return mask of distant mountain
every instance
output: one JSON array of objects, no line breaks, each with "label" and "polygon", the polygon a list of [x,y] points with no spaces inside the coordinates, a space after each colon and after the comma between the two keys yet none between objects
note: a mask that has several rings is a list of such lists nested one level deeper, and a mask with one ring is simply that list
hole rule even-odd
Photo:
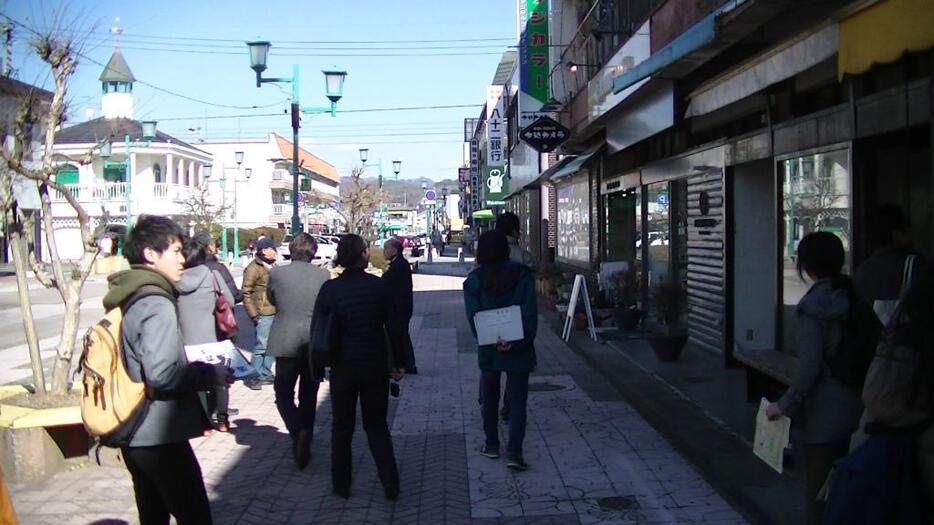
[{"label": "distant mountain", "polygon": [[[449,193],[457,193],[459,188],[458,181],[451,179],[436,181],[425,178],[417,179],[403,179],[396,181],[384,179],[383,188],[387,196],[386,202],[411,207],[417,206],[423,198],[425,190],[421,186],[424,181],[428,189],[435,190],[440,199],[443,188],[447,188]],[[375,177],[366,177],[361,180],[369,184],[376,185],[379,180]],[[350,185],[350,177],[341,177],[341,183]]]}]

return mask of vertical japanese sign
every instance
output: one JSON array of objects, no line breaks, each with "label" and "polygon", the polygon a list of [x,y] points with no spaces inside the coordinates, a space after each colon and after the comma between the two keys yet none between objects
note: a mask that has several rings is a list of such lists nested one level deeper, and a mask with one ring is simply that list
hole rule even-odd
[{"label": "vertical japanese sign", "polygon": [[483,169],[483,198],[484,206],[501,206],[506,204],[505,199],[509,191],[509,182],[505,166],[492,166],[484,164]]},{"label": "vertical japanese sign", "polygon": [[503,143],[504,129],[504,121],[503,116],[504,108],[503,93],[504,89],[503,86],[487,86],[486,101],[487,120],[486,124],[487,138],[487,153],[486,164],[493,166],[502,166],[505,162]]},{"label": "vertical japanese sign", "polygon": [[519,52],[520,68],[519,117],[519,128],[522,129],[544,114],[539,110],[547,101],[550,94],[549,63],[549,0],[517,0],[519,8],[518,17],[520,28],[520,48]]},{"label": "vertical japanese sign", "polygon": [[479,140],[475,137],[470,140],[470,165],[469,170],[470,176],[471,198],[471,209],[479,209],[480,173],[480,163]]}]

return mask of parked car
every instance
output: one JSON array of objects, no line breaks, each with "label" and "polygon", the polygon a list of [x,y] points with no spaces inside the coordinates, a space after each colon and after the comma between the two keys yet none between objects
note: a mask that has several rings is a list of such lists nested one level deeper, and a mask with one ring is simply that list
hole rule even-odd
[{"label": "parked car", "polygon": [[293,234],[285,234],[282,240],[277,249],[278,257],[283,260],[291,260],[289,245],[293,238]]},{"label": "parked car", "polygon": [[312,235],[315,239],[317,243],[317,249],[313,263],[324,264],[330,263],[335,256],[336,256],[337,242],[324,235]]}]

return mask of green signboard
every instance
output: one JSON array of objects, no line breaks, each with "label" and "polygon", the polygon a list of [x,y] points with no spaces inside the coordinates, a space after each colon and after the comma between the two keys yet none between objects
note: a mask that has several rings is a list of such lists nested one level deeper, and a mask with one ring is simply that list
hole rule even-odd
[{"label": "green signboard", "polygon": [[506,172],[506,166],[488,166],[484,164],[482,173],[484,206],[489,206],[504,205],[506,197],[509,191],[509,181]]},{"label": "green signboard", "polygon": [[523,91],[542,103],[547,102],[549,95],[548,77],[549,79],[548,0],[525,0],[527,16],[523,41],[524,53],[524,61],[526,74],[525,81],[522,85]]}]

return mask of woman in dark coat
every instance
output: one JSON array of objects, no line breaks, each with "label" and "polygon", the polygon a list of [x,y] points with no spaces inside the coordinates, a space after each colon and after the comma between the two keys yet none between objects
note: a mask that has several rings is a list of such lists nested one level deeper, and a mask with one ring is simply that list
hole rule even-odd
[{"label": "woman in dark coat", "polygon": [[795,341],[800,361],[795,380],[779,401],[768,405],[766,413],[770,420],[783,416],[803,420],[805,460],[805,521],[808,525],[820,523],[824,505],[817,501],[817,494],[824,483],[835,461],[847,454],[851,434],[856,430],[863,407],[858,391],[843,384],[833,376],[829,364],[841,349],[845,326],[855,295],[852,282],[849,277],[841,273],[845,258],[842,242],[831,232],[814,232],[805,236],[798,245],[797,262],[799,276],[807,276],[814,284],[798,303],[795,313]]},{"label": "woman in dark coat", "polygon": [[351,444],[355,425],[357,400],[359,396],[364,428],[386,497],[391,500],[397,499],[399,492],[399,477],[387,420],[389,377],[400,380],[405,359],[401,345],[386,341],[391,301],[389,286],[381,279],[364,272],[369,260],[366,242],[358,235],[345,235],[338,244],[334,265],[344,267],[343,274],[323,284],[317,298],[314,314],[315,322],[331,314],[334,318],[336,357],[329,376],[333,415],[332,434],[332,483],[334,493],[345,498],[349,497],[352,478],[352,457]]},{"label": "woman in dark coat", "polygon": [[508,468],[520,471],[529,468],[524,460],[522,447],[526,428],[526,405],[528,392],[529,376],[536,366],[534,343],[537,327],[537,305],[532,272],[527,266],[509,260],[509,246],[506,237],[501,232],[491,231],[482,235],[478,243],[477,256],[478,268],[470,273],[463,286],[466,314],[473,333],[477,333],[474,318],[476,312],[512,306],[520,306],[524,336],[522,340],[478,347],[478,360],[482,375],[482,415],[486,441],[480,453],[492,459],[499,458],[498,408],[501,376],[504,371],[507,377],[506,394],[509,398],[510,411],[509,426],[509,441],[507,446]]}]

